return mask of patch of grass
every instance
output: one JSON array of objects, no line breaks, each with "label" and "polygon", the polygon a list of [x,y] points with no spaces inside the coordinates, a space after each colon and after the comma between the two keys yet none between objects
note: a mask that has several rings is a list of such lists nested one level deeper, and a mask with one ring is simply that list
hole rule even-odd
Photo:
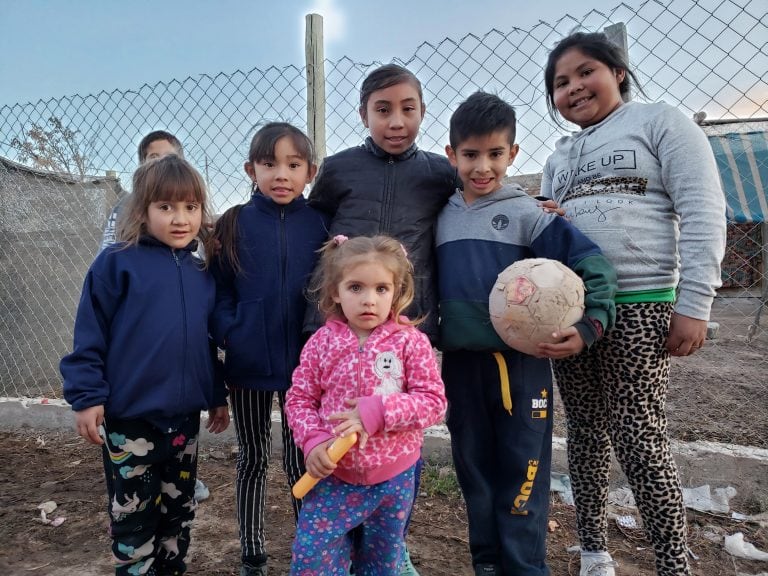
[{"label": "patch of grass", "polygon": [[429,496],[444,496],[452,498],[461,498],[461,493],[453,466],[449,464],[429,462],[425,460],[422,468],[421,481],[419,491]]}]

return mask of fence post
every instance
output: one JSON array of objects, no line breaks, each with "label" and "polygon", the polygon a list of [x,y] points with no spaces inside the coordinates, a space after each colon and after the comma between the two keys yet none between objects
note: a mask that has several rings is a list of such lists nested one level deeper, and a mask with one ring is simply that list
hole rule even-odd
[{"label": "fence post", "polygon": [[[605,27],[603,30],[609,41],[610,41],[621,49],[626,61],[629,62],[628,44],[626,26],[622,21]],[[631,101],[632,97],[630,92],[623,96],[625,102]]]},{"label": "fence post", "polygon": [[306,14],[305,50],[307,85],[307,123],[308,135],[314,145],[317,157],[318,164],[323,160],[326,154],[325,119],[325,85],[323,39],[323,25],[322,16],[318,14]]}]

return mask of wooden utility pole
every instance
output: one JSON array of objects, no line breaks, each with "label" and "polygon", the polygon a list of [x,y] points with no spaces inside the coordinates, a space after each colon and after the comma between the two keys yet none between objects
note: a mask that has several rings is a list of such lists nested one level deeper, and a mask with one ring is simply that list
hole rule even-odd
[{"label": "wooden utility pole", "polygon": [[323,35],[323,25],[322,16],[318,14],[308,14],[305,18],[306,22],[305,49],[307,86],[307,123],[308,135],[314,145],[317,157],[318,164],[323,160],[326,154],[325,107],[325,87],[324,64]]}]

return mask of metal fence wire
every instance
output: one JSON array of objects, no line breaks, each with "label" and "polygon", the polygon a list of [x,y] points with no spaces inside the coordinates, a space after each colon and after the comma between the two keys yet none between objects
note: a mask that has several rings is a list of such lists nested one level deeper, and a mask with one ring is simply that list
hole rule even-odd
[{"label": "metal fence wire", "polygon": [[[186,157],[204,173],[217,213],[248,198],[249,186],[242,167],[254,129],[262,121],[283,120],[307,129],[306,67],[289,66],[192,77],[122,90],[68,96],[0,107],[0,362],[0,396],[61,397],[58,360],[71,349],[71,331],[83,277],[97,250],[105,219],[119,195],[130,189],[130,178],[137,165],[137,142],[149,131],[165,128],[183,141]],[[422,81],[427,112],[418,141],[420,147],[441,153],[447,141],[448,118],[459,102],[477,88],[496,93],[516,106],[518,113],[518,138],[521,151],[510,173],[533,184],[562,129],[549,118],[545,102],[543,66],[555,41],[577,28],[593,32],[621,22],[626,25],[629,60],[650,101],[664,100],[690,115],[706,112],[702,127],[739,125],[741,132],[758,132],[765,139],[768,88],[767,7],[765,0],[649,0],[633,7],[621,3],[607,14],[594,10],[579,18],[568,15],[524,29],[498,30],[420,45],[410,58],[393,60],[408,67]],[[729,346],[748,355],[724,358],[722,362],[747,363],[768,371],[768,321],[758,315],[766,300],[766,230],[762,222],[767,211],[764,198],[751,199],[763,189],[766,157],[742,153],[731,160],[752,167],[739,173],[741,192],[750,208],[749,216],[730,226],[728,254],[723,265],[724,288],[719,291],[712,317],[720,327],[708,350]],[[366,134],[357,112],[359,87],[365,75],[382,62],[360,63],[348,57],[326,62],[326,150],[330,154],[361,142]],[[764,399],[768,386],[764,376],[752,393]],[[42,139],[48,147],[45,155],[29,147]],[[762,419],[763,437],[768,427]]]}]

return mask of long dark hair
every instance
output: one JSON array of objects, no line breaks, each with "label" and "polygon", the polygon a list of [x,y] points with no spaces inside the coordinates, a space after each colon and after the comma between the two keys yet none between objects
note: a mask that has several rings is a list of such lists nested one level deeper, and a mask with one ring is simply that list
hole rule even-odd
[{"label": "long dark hair", "polygon": [[[248,159],[249,163],[273,160],[277,142],[284,137],[290,138],[299,156],[311,165],[315,164],[315,150],[312,142],[306,134],[291,124],[284,122],[269,122],[260,127],[252,138],[249,148]],[[217,257],[227,262],[228,266],[237,274],[242,271],[237,253],[238,232],[237,227],[239,212],[245,204],[239,204],[229,209],[217,219],[214,235]],[[254,182],[251,193],[258,193],[258,188]]]},{"label": "long dark hair", "polygon": [[629,98],[633,84],[640,93],[644,95],[642,88],[634,73],[630,70],[628,62],[622,49],[608,39],[603,32],[575,32],[561,39],[554,47],[548,56],[544,72],[545,85],[547,96],[547,106],[550,117],[560,125],[560,116],[554,102],[554,85],[555,69],[558,61],[567,50],[575,49],[604,64],[612,70],[625,70],[625,76],[619,87],[620,94],[626,102]]}]

